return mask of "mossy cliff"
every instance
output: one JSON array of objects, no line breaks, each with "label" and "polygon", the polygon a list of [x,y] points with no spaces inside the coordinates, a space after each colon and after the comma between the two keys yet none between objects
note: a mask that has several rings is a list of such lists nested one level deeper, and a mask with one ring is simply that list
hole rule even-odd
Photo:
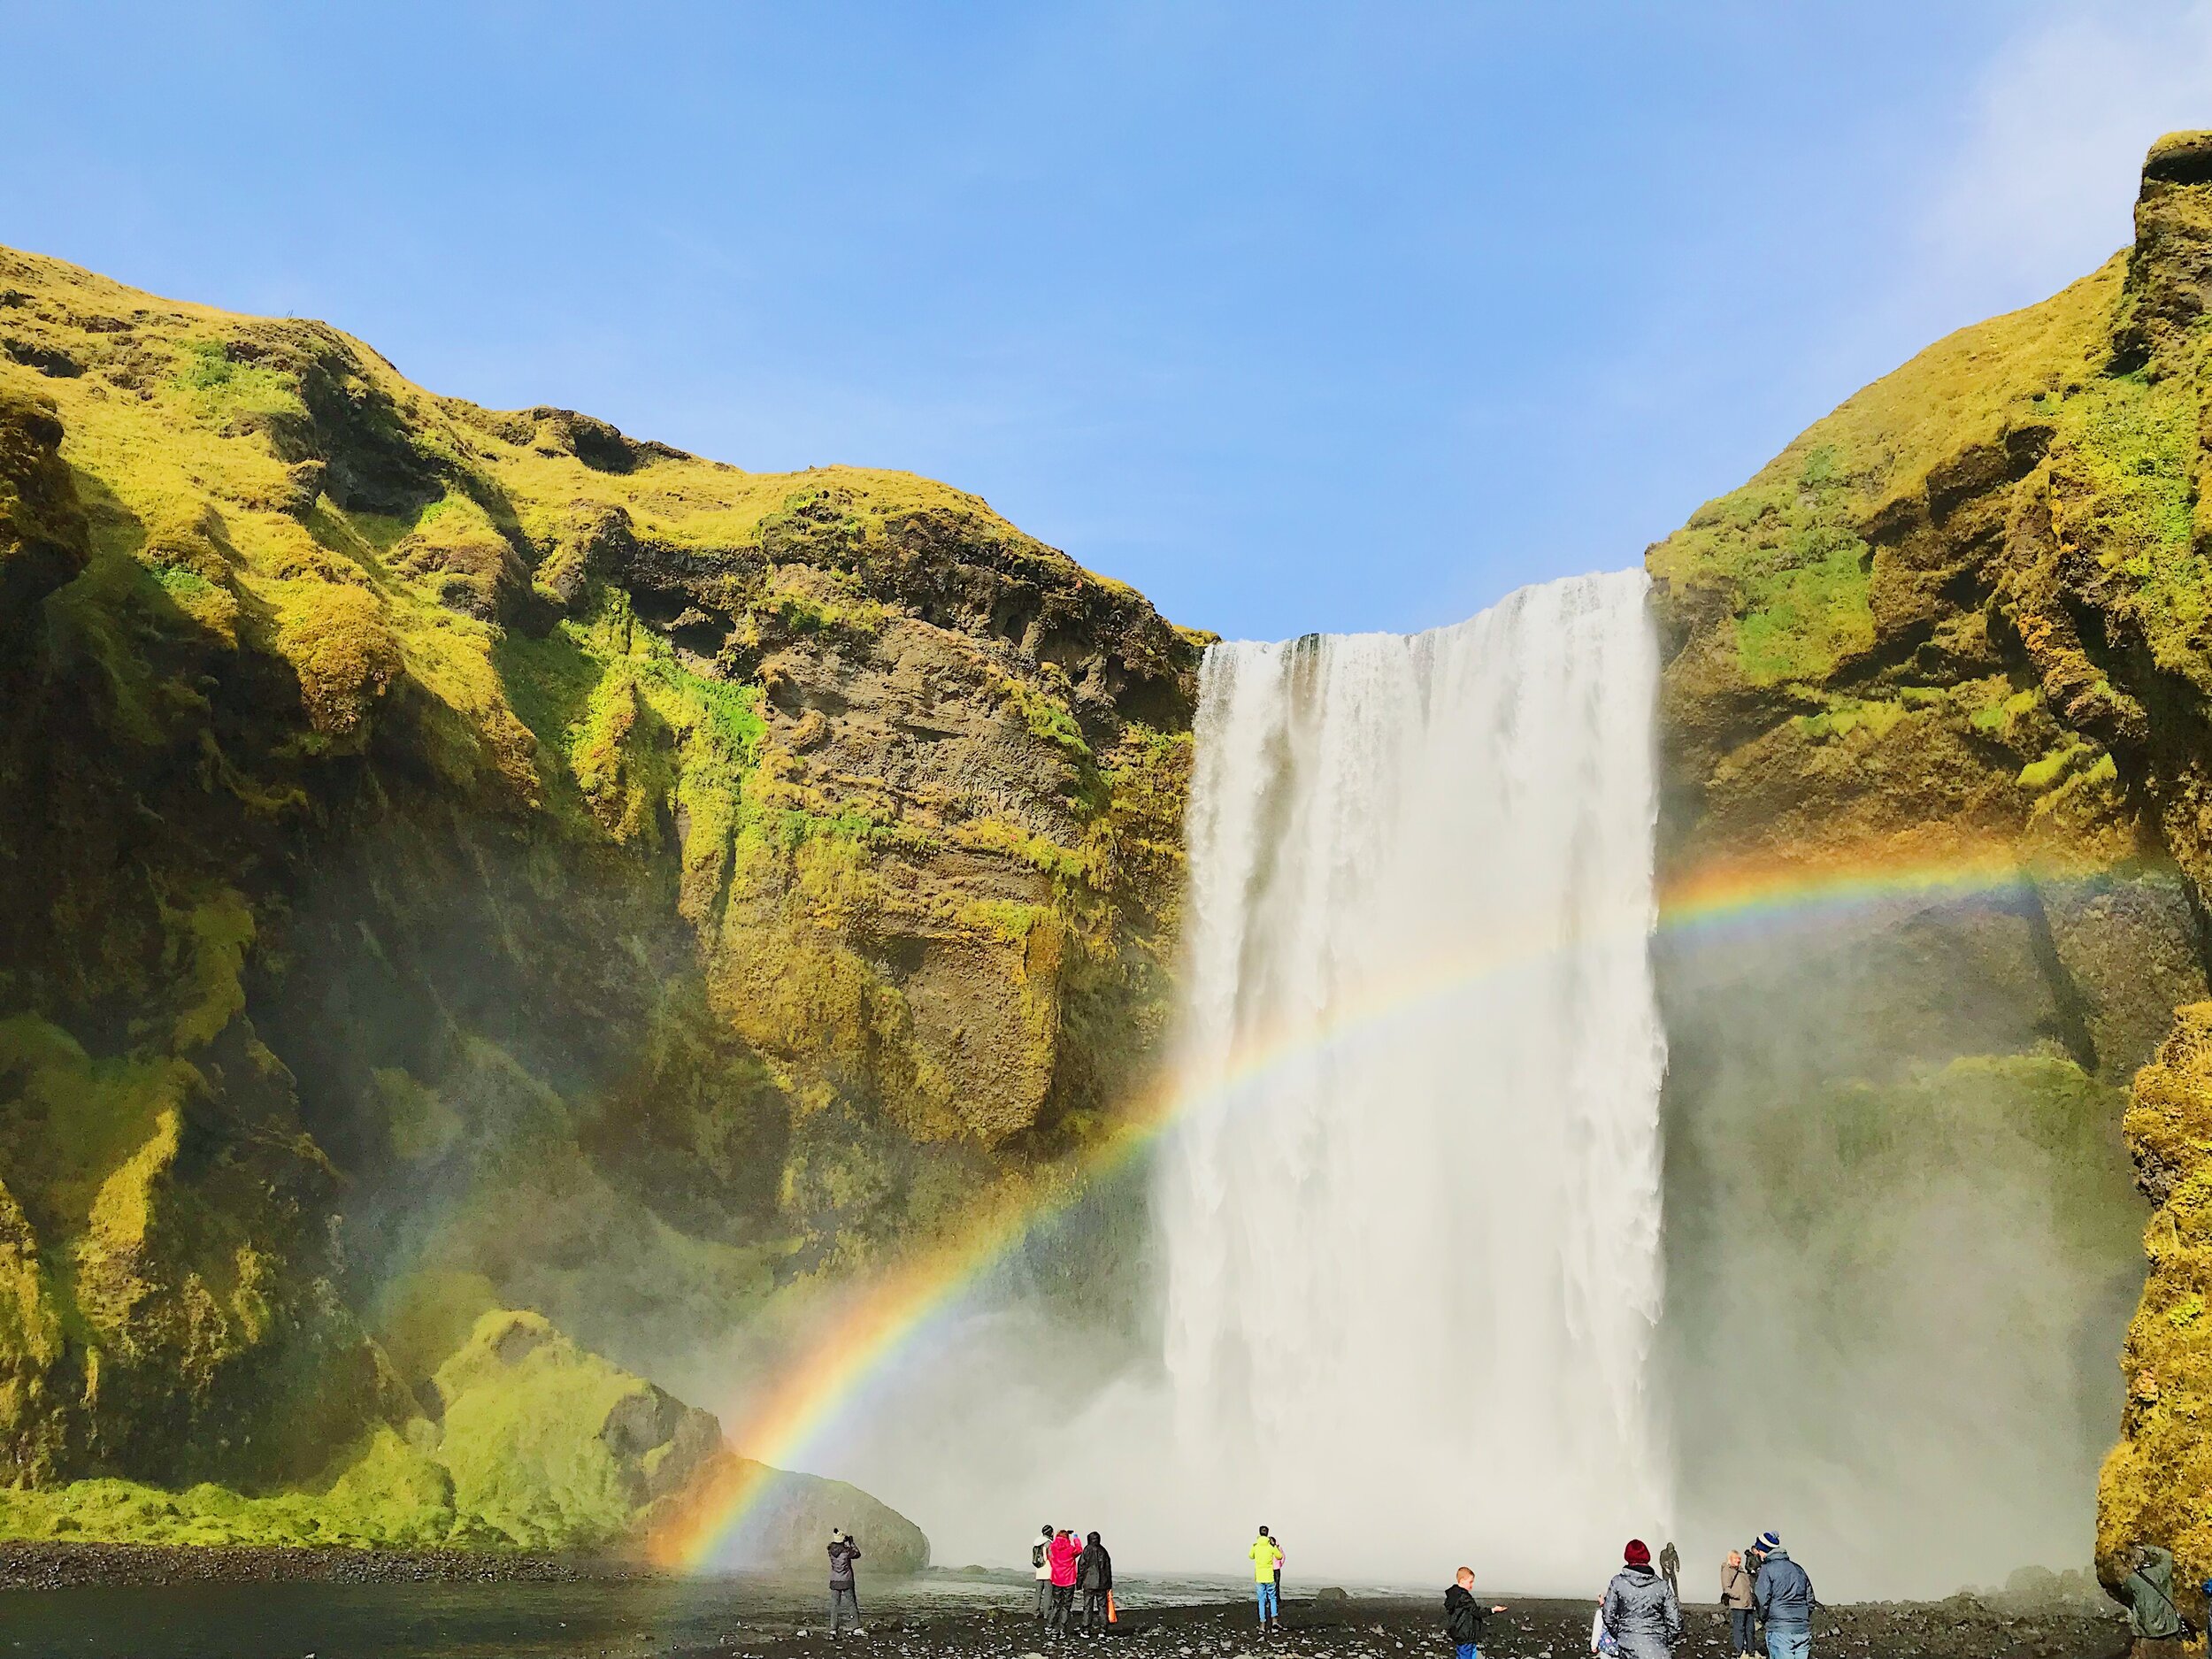
[{"label": "mossy cliff", "polygon": [[418,1447],[449,1367],[489,1312],[532,1308],[628,1371],[660,1369],[799,1288],[949,1226],[987,1188],[1046,1179],[1102,1132],[1152,1064],[1179,875],[1179,827],[1197,641],[963,494],[908,475],[836,468],[767,476],[698,459],[562,409],[494,412],[415,388],[370,349],[320,324],[245,318],[154,298],[51,260],[0,250],[0,1463],[27,1492],[104,1479],[280,1497],[385,1457],[458,1538],[601,1536],[613,1500],[584,1502],[576,1525],[505,1524],[454,1453],[444,1499]]},{"label": "mossy cliff", "polygon": [[2151,1271],[2123,1354],[2125,1402],[2122,1440],[2104,1464],[2099,1495],[2099,1553],[2108,1577],[2123,1572],[2127,1547],[2144,1542],[2163,1543],[2177,1554],[2177,1593],[2200,1631],[2206,1609],[2199,1588],[2212,1571],[2212,1426],[2206,1422],[2212,1398],[2212,1329],[2208,1329],[2207,1296],[2212,1294],[2212,1002],[2180,1009],[2172,1033],[2135,1079],[2126,1127],[2144,1191],[2157,1206],[2145,1239]]},{"label": "mossy cliff", "polygon": [[[2212,134],[2174,135],[2145,165],[2133,246],[2045,303],[1960,331],[1855,396],[1647,555],[1665,651],[1663,865],[1671,881],[1750,869],[1789,895],[1842,872],[1873,881],[1852,908],[1775,905],[1759,929],[1664,940],[1662,988],[1670,1030],[1670,1271],[1691,1501],[1723,1502],[1734,1471],[1709,1456],[1780,1402],[1824,1466],[1755,1495],[1834,1528],[1868,1571],[1924,1573],[1937,1594],[2040,1556],[2066,1566],[2087,1555],[2089,1490],[2122,1406],[2111,1358],[2142,1279],[2122,1119],[2128,1080],[2163,1039],[2177,1008],[2208,995],[2205,902],[2212,875]],[[2122,1538],[2108,1476],[2103,1565]],[[2183,1546],[2184,1577],[2212,1571]]]}]

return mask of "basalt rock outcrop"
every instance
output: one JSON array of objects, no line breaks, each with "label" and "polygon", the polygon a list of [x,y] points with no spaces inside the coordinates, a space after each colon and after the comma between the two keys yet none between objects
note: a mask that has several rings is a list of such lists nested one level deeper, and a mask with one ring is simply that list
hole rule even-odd
[{"label": "basalt rock outcrop", "polygon": [[789,1291],[955,1225],[970,1204],[1049,1172],[1104,1131],[1152,1063],[1179,878],[1179,812],[1198,640],[958,492],[908,475],[839,468],[766,476],[700,459],[558,408],[497,412],[427,393],[335,329],[172,303],[35,255],[0,252],[0,1469],[29,1492],[108,1479],[261,1495],[318,1488],[416,1433],[481,1317],[530,1308],[618,1367],[656,1373]]},{"label": "basalt rock outcrop", "polygon": [[[2208,995],[2207,894],[2212,866],[2212,396],[2205,315],[2212,288],[2212,134],[2165,138],[2146,161],[2132,247],[2046,303],[1960,331],[1855,396],[1647,555],[1665,649],[1663,865],[1677,891],[1744,898],[1662,940],[1672,1070],[1668,1087],[1671,1301],[1691,1500],[1717,1502],[1741,1467],[1716,1455],[1780,1400],[1804,1437],[1806,1477],[1770,1480],[1759,1500],[1870,1542],[1854,1563],[1902,1590],[2002,1573],[2005,1549],[2064,1565],[2087,1557],[2089,1490],[2123,1403],[2111,1358],[2141,1285],[2140,1209],[2120,1130],[2130,1079],[2165,1041],[2176,1009]],[[2168,1210],[2153,1231],[2154,1279],[2129,1342],[2129,1439],[2105,1473],[2101,1566],[2149,1525],[2141,1482],[2176,1465],[2171,1433],[2150,1454],[2135,1437],[2211,1405],[2169,1356],[2192,1335],[2175,1199],[2146,1176]],[[2194,1119],[2148,1107],[2186,1093],[2193,1053],[2187,1015],[2126,1119],[2138,1164],[2166,1169]],[[2192,1585],[2212,1570],[2198,1541],[2170,1537]],[[1980,1535],[1993,1543],[1987,1566],[1946,1554]],[[2142,1404],[2141,1377],[2159,1371],[2163,1405]],[[1939,1544],[1916,1517],[1943,1516]]]}]

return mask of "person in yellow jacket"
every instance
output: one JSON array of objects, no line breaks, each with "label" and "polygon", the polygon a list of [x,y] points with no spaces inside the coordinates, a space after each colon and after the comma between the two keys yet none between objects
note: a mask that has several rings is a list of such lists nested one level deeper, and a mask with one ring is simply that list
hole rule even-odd
[{"label": "person in yellow jacket", "polygon": [[1249,1554],[1254,1567],[1260,1628],[1264,1631],[1271,1625],[1279,1629],[1279,1574],[1284,1556],[1279,1542],[1271,1535],[1267,1526],[1261,1525]]}]

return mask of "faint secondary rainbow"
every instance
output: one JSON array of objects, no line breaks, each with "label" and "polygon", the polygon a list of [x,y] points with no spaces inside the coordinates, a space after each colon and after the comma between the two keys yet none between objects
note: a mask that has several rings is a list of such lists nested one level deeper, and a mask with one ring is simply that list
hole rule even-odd
[{"label": "faint secondary rainbow", "polygon": [[1655,907],[1583,926],[1486,940],[1478,950],[1425,963],[1333,1010],[1326,1018],[1302,1030],[1268,1033],[1239,1048],[1207,1077],[1141,1095],[1123,1115],[1122,1126],[1049,1188],[1003,1195],[984,1218],[851,1293],[730,1430],[730,1442],[755,1464],[731,1475],[656,1532],[648,1546],[655,1561],[674,1569],[703,1571],[721,1558],[772,1484],[768,1469],[798,1467],[856,1394],[1046,1223],[1072,1207],[1096,1181],[1126,1166],[1171,1127],[1195,1113],[1256,1100],[1271,1074],[1381,1033],[1391,1022],[1576,943],[1624,933],[1692,940],[1818,924],[1885,905],[1956,903],[2078,879],[2077,872],[2030,867],[2004,847],[1979,843],[1932,856],[1881,856],[1812,864],[1753,863],[1709,866],[1668,887]]}]

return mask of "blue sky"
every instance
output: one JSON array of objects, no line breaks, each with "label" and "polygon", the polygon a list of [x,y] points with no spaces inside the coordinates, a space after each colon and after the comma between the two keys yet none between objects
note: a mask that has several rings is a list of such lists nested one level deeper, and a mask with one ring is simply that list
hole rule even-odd
[{"label": "blue sky", "polygon": [[975,491],[1033,533],[1146,591],[1175,619],[1237,635],[1424,626],[1462,618],[1524,581],[1631,563],[1705,498],[1731,488],[1839,399],[1947,330],[2048,293],[2124,242],[2139,153],[2162,129],[2212,123],[2212,6],[2145,0],[2109,6],[2002,0],[1713,4],[741,4],[129,7],[0,0],[11,162],[0,173],[0,241],[75,260],[151,290],[242,310],[319,316],[365,337],[427,387],[500,406],[557,403],[753,469],[844,461],[923,471]]}]

